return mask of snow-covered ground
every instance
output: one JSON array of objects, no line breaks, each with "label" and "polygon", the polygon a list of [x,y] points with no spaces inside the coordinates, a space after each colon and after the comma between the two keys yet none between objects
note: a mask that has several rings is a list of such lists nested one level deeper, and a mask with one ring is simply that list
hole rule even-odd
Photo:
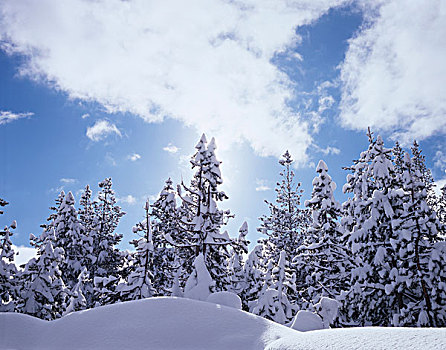
[{"label": "snow-covered ground", "polygon": [[195,349],[375,349],[446,349],[446,329],[372,328],[341,329],[313,331],[304,333],[293,330],[254,315],[235,309],[211,303],[179,298],[162,297],[129,302],[74,313],[54,321],[47,322],[26,315],[10,313],[0,313],[0,349]]}]

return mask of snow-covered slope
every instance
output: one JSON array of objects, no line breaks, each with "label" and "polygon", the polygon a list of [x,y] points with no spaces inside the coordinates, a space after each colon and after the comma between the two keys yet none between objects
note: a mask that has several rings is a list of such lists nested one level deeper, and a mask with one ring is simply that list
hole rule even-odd
[{"label": "snow-covered slope", "polygon": [[365,328],[317,331],[301,333],[264,319],[235,309],[210,303],[180,298],[152,298],[144,300],[123,303],[71,314],[55,321],[42,321],[26,315],[7,313],[0,313],[0,349],[194,349],[326,349],[446,349],[446,329],[423,329]]}]

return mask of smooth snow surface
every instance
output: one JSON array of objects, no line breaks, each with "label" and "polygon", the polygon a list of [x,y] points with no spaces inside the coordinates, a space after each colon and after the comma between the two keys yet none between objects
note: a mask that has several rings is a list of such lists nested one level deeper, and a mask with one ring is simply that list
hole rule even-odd
[{"label": "smooth snow surface", "polygon": [[242,303],[240,297],[236,294],[231,292],[225,291],[220,292],[211,293],[206,301],[209,302],[234,308],[240,310],[242,309]]},{"label": "smooth snow surface", "polygon": [[70,314],[56,321],[44,321],[22,314],[0,313],[0,349],[201,349],[230,350],[265,349],[276,350],[297,349],[446,349],[446,329],[371,328],[325,330],[301,333],[248,313],[223,306],[189,299],[162,297],[122,303]]}]

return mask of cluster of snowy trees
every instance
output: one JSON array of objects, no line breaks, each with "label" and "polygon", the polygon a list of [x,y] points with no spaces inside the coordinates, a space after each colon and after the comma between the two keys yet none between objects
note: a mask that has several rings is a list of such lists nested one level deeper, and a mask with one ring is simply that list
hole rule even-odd
[{"label": "cluster of snowy trees", "polygon": [[[301,184],[295,182],[291,155],[286,151],[279,162],[282,168],[275,202],[266,201],[270,214],[261,218],[259,230],[263,235],[248,255],[248,225],[243,223],[236,238],[231,238],[223,228],[232,215],[229,211],[219,209],[220,203],[229,197],[218,188],[222,183],[220,164],[215,155],[215,139],[208,143],[204,134],[198,143],[190,164],[195,173],[189,184],[182,183],[175,187],[168,178],[155,203],[145,203],[142,221],[134,225],[133,232],[136,237],[131,243],[135,248],[132,252],[119,250],[117,246],[123,238],[115,229],[124,213],[118,207],[110,178],[100,183],[97,198],[93,200],[91,188],[86,187],[76,210],[73,194],[61,192],[39,238],[31,235],[31,243],[38,255],[20,268],[14,264],[14,252],[11,240],[16,221],[0,232],[0,311],[16,311],[51,320],[71,312],[108,304],[157,296],[174,296],[205,300],[212,292],[228,291],[239,295],[245,310],[283,324],[289,324],[299,310],[322,311],[318,306],[328,298],[337,300],[340,310],[338,317],[330,321],[332,326],[370,325],[389,326],[446,326],[446,248],[445,235],[446,213],[446,186],[439,197],[435,195],[433,179],[418,145],[414,143],[409,156],[397,143],[393,149],[385,148],[381,137],[374,138],[369,131],[369,146],[351,166],[343,190],[349,197],[342,205],[334,197],[335,184],[328,173],[327,165],[321,160],[317,166],[311,198],[302,203]],[[0,208],[8,203],[0,200]]]}]

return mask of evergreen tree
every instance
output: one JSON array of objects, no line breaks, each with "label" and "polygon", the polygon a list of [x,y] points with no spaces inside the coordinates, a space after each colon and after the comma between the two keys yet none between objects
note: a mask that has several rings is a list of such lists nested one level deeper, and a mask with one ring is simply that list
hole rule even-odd
[{"label": "evergreen tree", "polygon": [[87,268],[84,267],[80,273],[78,277],[78,281],[75,285],[71,290],[68,305],[64,312],[64,316],[72,312],[83,310],[87,308],[87,301],[84,295],[85,288],[85,284],[88,283],[88,279],[89,275]]},{"label": "evergreen tree", "polygon": [[120,299],[124,301],[129,300],[136,300],[150,297],[154,295],[154,291],[152,286],[153,274],[152,276],[153,264],[153,255],[154,251],[153,238],[150,215],[150,208],[149,201],[147,200],[144,207],[145,213],[145,219],[137,224],[133,229],[133,232],[137,234],[141,231],[144,236],[131,242],[136,247],[136,253],[132,254],[133,265],[125,281],[118,285],[117,290],[120,294]]},{"label": "evergreen tree", "polygon": [[[174,281],[174,276],[178,268],[178,261],[175,263],[176,255],[181,253],[181,251],[176,251],[170,242],[173,236],[178,241],[178,218],[176,204],[176,195],[170,177],[166,182],[164,187],[160,193],[157,199],[152,206],[153,228],[153,267],[152,271],[153,275],[153,286],[156,295],[167,295],[171,293],[172,284]],[[179,281],[182,280],[179,275]],[[166,237],[170,237],[169,241]]]},{"label": "evergreen tree", "polygon": [[353,198],[349,198],[344,205],[345,214],[342,222],[348,238],[348,244],[353,254],[357,267],[352,270],[351,287],[347,296],[348,317],[364,325],[374,325],[387,326],[392,323],[393,315],[398,314],[403,306],[402,295],[397,289],[387,294],[384,288],[391,278],[392,271],[398,267],[398,260],[391,243],[399,238],[394,226],[401,214],[402,210],[400,195],[400,186],[391,159],[390,150],[386,149],[380,136],[375,141],[369,131],[369,138],[370,144],[368,150],[361,153],[361,158],[349,169],[353,172],[347,176],[347,183],[344,187],[344,193],[353,193]]},{"label": "evergreen tree", "polygon": [[333,198],[336,185],[328,174],[328,167],[322,159],[317,166],[316,171],[319,175],[313,179],[313,187],[312,198],[304,203],[312,212],[312,224],[308,231],[308,235],[313,238],[313,242],[302,246],[299,255],[295,258],[294,262],[298,271],[303,271],[306,276],[306,287],[300,291],[302,308],[307,308],[319,301],[321,297],[328,297],[339,300],[341,299],[341,292],[348,289],[352,260],[349,252],[343,243],[343,232],[339,222],[341,214],[341,204]]},{"label": "evergreen tree", "polygon": [[73,195],[70,191],[62,200],[58,208],[50,227],[54,227],[56,241],[54,243],[56,247],[63,249],[65,258],[61,265],[62,277],[66,286],[70,289],[74,287],[78,282],[78,278],[84,267],[91,264],[86,260],[92,251],[91,242],[87,236],[83,227],[78,218],[78,213],[74,206],[75,202]]},{"label": "evergreen tree", "polygon": [[242,306],[243,310],[247,311],[251,311],[253,309],[254,305],[258,298],[264,284],[264,273],[262,269],[263,259],[262,253],[263,249],[263,245],[258,244],[254,248],[249,254],[247,259],[244,265],[244,275],[245,285],[240,296],[242,301]]},{"label": "evergreen tree", "polygon": [[229,265],[230,275],[230,284],[231,282],[230,290],[240,296],[245,288],[246,278],[243,267],[243,254],[248,254],[248,246],[249,242],[246,240],[246,236],[248,233],[248,226],[245,221],[239,229],[239,236],[234,242],[232,251],[232,255],[230,259]]},{"label": "evergreen tree", "polygon": [[441,272],[444,268],[445,258],[444,252],[434,245],[439,239],[438,235],[440,224],[428,202],[428,187],[425,181],[425,176],[415,158],[411,160],[406,153],[403,166],[404,212],[397,226],[399,233],[399,239],[391,242],[401,263],[392,275],[392,281],[385,286],[386,293],[389,294],[396,289],[403,292],[403,301],[404,306],[397,317],[395,314],[394,325],[430,326],[445,325],[446,318],[445,306],[446,308],[445,274]]},{"label": "evergreen tree", "polygon": [[[183,203],[179,209],[180,218],[179,223],[181,242],[175,246],[180,249],[184,249],[189,252],[193,251],[195,257],[202,255],[207,269],[215,283],[215,291],[226,290],[229,283],[227,262],[229,258],[229,247],[232,243],[226,231],[222,233],[221,228],[231,216],[229,210],[225,211],[218,209],[217,202],[228,198],[224,192],[217,188],[222,182],[220,167],[221,162],[216,159],[215,152],[216,147],[214,138],[208,144],[204,133],[196,147],[196,152],[191,160],[192,168],[196,171],[190,186],[181,185],[185,195],[178,193]],[[189,266],[185,266],[186,271],[190,270]]]},{"label": "evergreen tree", "polygon": [[20,279],[21,293],[17,307],[18,311],[40,318],[47,320],[52,320],[62,316],[66,308],[67,290],[62,279],[62,274],[60,267],[64,259],[64,253],[62,248],[54,248],[56,239],[53,228],[49,231],[44,231],[38,241],[33,235],[31,237],[38,249],[38,257],[32,259],[25,265],[24,269],[20,274]]},{"label": "evergreen tree", "polygon": [[435,193],[435,183],[432,174],[431,170],[426,166],[425,162],[425,158],[419,145],[415,140],[412,147],[411,147],[413,168],[420,172],[420,180],[424,183],[427,194],[427,202],[433,209],[437,201]]},{"label": "evergreen tree", "polygon": [[297,250],[302,244],[306,237],[306,232],[311,220],[308,210],[299,208],[303,191],[300,187],[302,185],[294,182],[294,173],[291,168],[293,160],[287,150],[278,163],[283,167],[280,173],[281,179],[275,190],[277,194],[275,203],[264,200],[269,207],[270,215],[261,217],[261,225],[258,231],[266,235],[267,239],[261,240],[264,246],[264,254],[277,263],[279,259],[280,252],[284,250],[290,259],[294,258]]},{"label": "evergreen tree", "polygon": [[122,256],[116,246],[122,240],[122,235],[115,232],[117,226],[121,217],[125,214],[116,203],[116,199],[112,186],[111,178],[107,178],[98,184],[100,189],[98,196],[98,200],[93,203],[93,207],[95,216],[96,227],[91,231],[93,240],[93,254],[95,261],[90,272],[94,279],[95,291],[95,301],[101,305],[116,302],[117,293],[115,293],[116,286],[121,276],[120,275],[123,262]]},{"label": "evergreen tree", "polygon": [[291,303],[288,297],[291,294],[296,294],[295,277],[289,268],[286,258],[286,252],[282,251],[279,255],[279,260],[277,266],[274,267],[272,261],[269,262],[265,278],[263,287],[259,295],[259,297],[252,310],[253,313],[279,323],[284,324],[288,323],[292,318],[296,310],[296,306]]},{"label": "evergreen tree", "polygon": [[[14,258],[15,254],[10,237],[13,235],[12,229],[16,229],[17,225],[15,219],[10,225],[4,227],[3,231],[0,231],[0,312],[14,311],[16,299],[17,299],[18,289],[16,277],[17,277],[17,269],[14,263]],[[0,206],[3,206],[7,204],[6,202],[0,199]],[[0,212],[1,215],[4,212]]]}]

